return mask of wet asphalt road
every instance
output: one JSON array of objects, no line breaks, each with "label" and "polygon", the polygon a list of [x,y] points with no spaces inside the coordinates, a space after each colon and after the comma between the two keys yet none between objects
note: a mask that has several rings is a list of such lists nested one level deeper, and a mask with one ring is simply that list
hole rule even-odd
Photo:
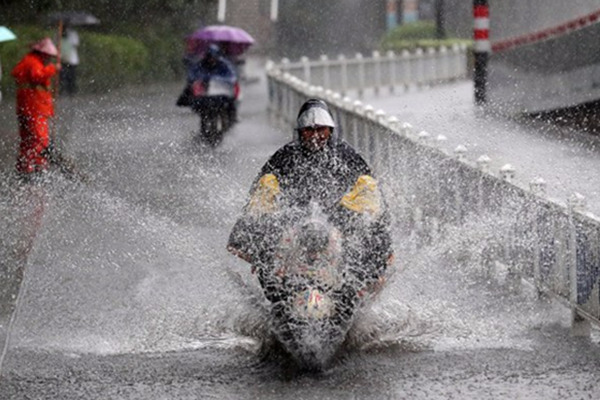
[{"label": "wet asphalt road", "polygon": [[[265,79],[246,87],[238,124],[217,149],[206,148],[194,140],[198,117],[173,105],[182,85],[174,84],[121,90],[101,96],[60,99],[58,128],[62,150],[89,179],[86,183],[68,180],[55,170],[41,184],[22,184],[11,173],[16,141],[12,109],[4,103],[0,109],[2,151],[0,189],[2,278],[9,290],[2,292],[1,336],[9,340],[0,375],[0,399],[375,399],[520,398],[535,399],[596,398],[600,393],[600,336],[595,330],[590,339],[570,336],[568,310],[549,299],[539,300],[527,287],[508,282],[500,269],[489,275],[478,265],[448,256],[443,243],[413,252],[401,232],[395,232],[400,269],[376,305],[358,320],[346,348],[328,370],[318,374],[299,371],[270,344],[260,309],[251,302],[256,290],[246,265],[224,251],[227,235],[244,202],[249,184],[267,157],[289,138],[289,130],[270,123],[266,110]],[[477,239],[480,232],[462,232]],[[13,294],[19,299],[13,312]]]}]

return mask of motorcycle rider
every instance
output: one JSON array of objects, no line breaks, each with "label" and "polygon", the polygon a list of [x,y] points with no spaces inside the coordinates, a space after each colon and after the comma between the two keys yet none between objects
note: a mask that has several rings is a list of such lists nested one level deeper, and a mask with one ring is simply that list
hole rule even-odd
[{"label": "motorcycle rider", "polygon": [[210,44],[203,58],[198,63],[191,65],[191,66],[188,72],[188,80],[191,82],[199,80],[205,80],[211,76],[219,76],[224,79],[235,80],[236,78],[235,67],[224,57],[221,54],[219,46],[215,44]]},{"label": "motorcycle rider", "polygon": [[336,227],[348,235],[361,231],[359,245],[350,246],[349,269],[354,283],[344,288],[348,297],[353,298],[358,292],[357,288],[366,289],[378,284],[393,258],[389,228],[389,217],[378,184],[365,160],[348,144],[338,137],[335,123],[326,103],[318,99],[309,99],[300,108],[293,140],[274,153],[262,168],[250,191],[250,198],[244,209],[242,217],[236,222],[229,239],[228,250],[253,265],[253,270],[260,270],[260,265],[268,265],[278,234],[269,223],[269,217],[281,207],[288,205],[301,207],[313,202],[318,203]]},{"label": "motorcycle rider", "polygon": [[[190,106],[194,107],[194,97],[199,96],[206,91],[209,82],[212,77],[218,77],[219,79],[229,83],[234,86],[234,97],[238,98],[239,90],[238,80],[235,68],[231,62],[221,55],[220,47],[215,44],[210,44],[207,49],[203,57],[197,62],[189,62],[187,66],[188,67],[187,78],[187,85],[177,102],[177,106]],[[235,104],[232,103],[230,109],[230,117],[233,122],[237,120]]]}]

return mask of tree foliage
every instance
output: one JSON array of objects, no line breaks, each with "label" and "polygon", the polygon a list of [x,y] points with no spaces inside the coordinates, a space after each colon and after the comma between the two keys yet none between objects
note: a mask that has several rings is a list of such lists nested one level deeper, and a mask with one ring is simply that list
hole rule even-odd
[{"label": "tree foliage", "polygon": [[85,0],[0,0],[0,6],[3,15],[1,23],[6,24],[10,22],[17,24],[29,23],[30,24],[43,22],[45,16],[52,12],[58,11],[75,10],[90,12],[99,18],[102,22],[101,30],[110,29],[113,23],[129,22],[134,23],[146,23],[159,21],[166,21],[173,27],[184,25],[191,19],[201,18],[218,0]]},{"label": "tree foliage", "polygon": [[[5,25],[17,33],[18,40],[0,44],[0,58],[5,71],[9,71],[27,50],[30,43],[44,36],[56,37],[57,26],[50,23],[48,16],[54,11],[87,11],[101,20],[99,25],[76,27],[81,38],[80,59],[81,89],[96,91],[118,86],[126,82],[132,82],[183,79],[182,59],[184,48],[184,37],[203,25],[215,22],[217,0],[0,0],[0,25]],[[3,79],[2,87],[10,90],[12,85],[8,79]]]}]

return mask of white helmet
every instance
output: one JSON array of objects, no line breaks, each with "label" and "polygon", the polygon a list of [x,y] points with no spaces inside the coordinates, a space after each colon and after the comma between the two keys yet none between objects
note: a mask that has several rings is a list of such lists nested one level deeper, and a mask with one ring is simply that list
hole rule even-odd
[{"label": "white helmet", "polygon": [[296,129],[299,130],[309,127],[326,126],[332,129],[335,128],[335,123],[326,103],[324,101],[317,99],[310,99],[302,105],[297,118],[297,124]]}]

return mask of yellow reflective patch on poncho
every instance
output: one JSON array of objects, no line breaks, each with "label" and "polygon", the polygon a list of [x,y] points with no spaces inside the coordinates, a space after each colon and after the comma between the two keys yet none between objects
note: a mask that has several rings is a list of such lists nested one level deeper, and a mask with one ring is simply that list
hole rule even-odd
[{"label": "yellow reflective patch on poncho", "polygon": [[343,197],[340,203],[342,206],[352,211],[360,213],[378,214],[381,208],[381,197],[376,180],[372,177],[367,175],[362,175],[357,180],[352,190]]},{"label": "yellow reflective patch on poncho", "polygon": [[260,178],[248,204],[248,211],[259,214],[274,212],[277,209],[276,198],[280,193],[279,183],[276,176],[273,174],[265,174]]}]

